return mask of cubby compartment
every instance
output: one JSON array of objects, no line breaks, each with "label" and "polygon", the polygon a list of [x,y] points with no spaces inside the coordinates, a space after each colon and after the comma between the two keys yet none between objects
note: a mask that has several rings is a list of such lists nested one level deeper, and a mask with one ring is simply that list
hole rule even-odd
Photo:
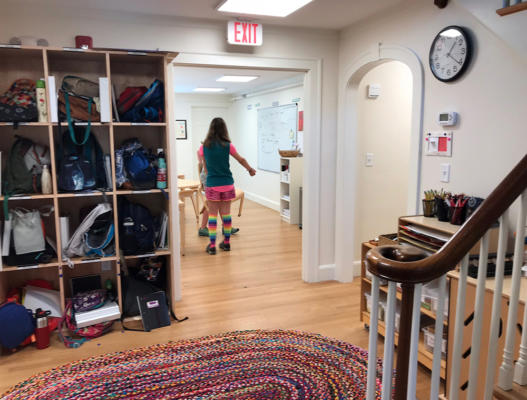
[{"label": "cubby compartment", "polygon": [[[26,268],[30,268],[44,266],[57,266],[58,263],[56,251],[57,241],[55,221],[55,211],[52,199],[37,198],[33,199],[26,197],[14,197],[8,199],[8,209],[10,216],[9,221],[11,225],[10,248],[9,255],[2,257],[4,271]],[[21,247],[29,245],[24,241],[25,235],[33,234],[37,231],[43,235],[45,249],[28,252],[28,247],[20,250]],[[0,215],[4,225],[6,224],[6,217],[3,206]],[[37,245],[39,241],[31,241],[29,247]],[[2,239],[4,235],[4,228],[2,228]],[[17,255],[17,249],[21,251]],[[18,239],[14,238],[16,233]]]},{"label": "cubby compartment", "polygon": [[[37,146],[27,151],[25,163],[28,168],[35,165],[35,172],[40,172],[42,168],[38,165],[44,164],[48,165],[53,180],[53,173],[51,165],[51,152],[49,140],[49,132],[47,127],[33,126],[20,126],[15,129],[13,126],[0,126],[0,137],[2,137],[0,145],[2,172],[2,194],[5,194],[5,173],[11,149],[13,145],[19,137],[31,140]],[[49,195],[42,195],[39,183],[36,176],[32,186],[33,188],[29,193],[16,193],[17,196],[49,197]]]},{"label": "cubby compartment", "polygon": [[[60,198],[69,196],[98,194],[102,191],[111,192],[113,178],[112,167],[111,140],[108,126],[92,126],[89,131],[89,135],[93,136],[99,148],[98,150],[95,142],[87,142],[86,147],[74,146],[71,137],[71,133],[67,125],[53,128],[54,136],[57,177],[57,185]],[[98,183],[95,188],[91,189],[76,190],[67,190],[64,183],[61,184],[61,166],[64,153],[69,154],[68,152],[80,153],[85,157],[91,154],[92,167],[90,168]],[[74,131],[77,143],[83,143],[87,126],[85,125],[78,125]],[[93,148],[92,152],[85,149]],[[65,142],[68,145],[64,146]]]},{"label": "cubby compartment", "polygon": [[[165,74],[164,57],[158,54],[152,54],[136,53],[136,55],[120,54],[110,54],[110,69],[112,88],[116,101],[127,87],[144,87],[148,89],[155,80],[160,80],[164,86]],[[150,122],[165,123],[166,98],[160,120]],[[119,121],[115,112],[113,118],[116,123],[122,122],[125,126],[130,123]]]},{"label": "cubby compartment", "polygon": [[60,198],[59,202],[61,233],[61,244],[63,249],[66,247],[68,240],[72,237],[83,221],[86,216],[98,205],[102,203],[108,203],[112,212],[111,221],[114,225],[113,246],[114,250],[110,253],[109,249],[102,255],[90,254],[92,255],[80,254],[74,255],[67,257],[63,255],[63,260],[64,264],[70,265],[86,263],[96,260],[101,261],[114,261],[117,259],[115,247],[115,211],[113,205],[113,200],[111,196],[106,196],[106,202],[103,195],[97,196],[84,196]]},{"label": "cubby compartment", "polygon": [[64,294],[65,298],[72,298],[72,278],[91,276],[100,276],[101,288],[106,289],[108,279],[111,283],[111,291],[115,297],[117,297],[118,291],[118,284],[117,280],[118,278],[116,261],[91,262],[87,261],[82,263],[73,265],[72,267],[63,267]]},{"label": "cubby compartment", "polygon": [[47,268],[25,268],[13,269],[1,272],[0,273],[0,304],[4,302],[11,291],[22,287],[34,280],[43,280],[49,283],[52,290],[59,290],[60,286],[59,275],[57,265],[54,265]]}]

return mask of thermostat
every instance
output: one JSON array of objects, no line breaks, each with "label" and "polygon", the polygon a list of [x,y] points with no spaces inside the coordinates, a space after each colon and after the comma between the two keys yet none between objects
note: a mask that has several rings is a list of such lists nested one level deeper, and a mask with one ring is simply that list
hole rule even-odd
[{"label": "thermostat", "polygon": [[456,125],[458,117],[458,113],[456,112],[440,112],[438,116],[438,121],[439,125],[446,126],[452,126]]}]

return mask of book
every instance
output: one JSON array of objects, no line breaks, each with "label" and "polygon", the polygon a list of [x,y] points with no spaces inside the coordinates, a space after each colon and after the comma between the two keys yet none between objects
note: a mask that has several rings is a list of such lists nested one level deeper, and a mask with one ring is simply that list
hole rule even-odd
[{"label": "book", "polygon": [[88,311],[82,312],[76,312],[74,315],[75,321],[78,328],[81,328],[99,323],[120,319],[121,315],[120,309],[118,304],[114,301],[107,301],[104,305],[96,309]]},{"label": "book", "polygon": [[170,326],[170,319],[165,292],[163,291],[159,291],[137,297],[137,299],[144,330],[147,332],[161,327]]}]

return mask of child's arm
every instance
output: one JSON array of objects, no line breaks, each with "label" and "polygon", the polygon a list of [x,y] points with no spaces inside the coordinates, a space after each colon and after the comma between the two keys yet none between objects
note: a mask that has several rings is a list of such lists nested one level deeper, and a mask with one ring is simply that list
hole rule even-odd
[{"label": "child's arm", "polygon": [[203,151],[202,146],[201,146],[199,150],[197,152],[197,156],[199,164],[199,172],[200,174],[203,169],[207,174],[207,170],[206,165],[202,151]]},{"label": "child's arm", "polygon": [[249,165],[245,158],[244,158],[235,151],[230,154],[249,172],[250,176],[254,176],[256,174],[256,170]]}]

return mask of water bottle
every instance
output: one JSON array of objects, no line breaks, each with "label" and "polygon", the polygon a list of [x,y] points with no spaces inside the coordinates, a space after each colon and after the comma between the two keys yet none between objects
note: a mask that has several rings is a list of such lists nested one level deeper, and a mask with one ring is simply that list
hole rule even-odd
[{"label": "water bottle", "polygon": [[41,177],[41,189],[43,194],[51,194],[52,192],[52,187],[51,176],[48,165],[43,165],[43,169]]},{"label": "water bottle", "polygon": [[164,156],[163,150],[162,149],[158,149],[158,167],[156,183],[156,187],[159,189],[166,189],[167,187],[167,172],[166,167],[167,169],[166,162]]},{"label": "water bottle", "polygon": [[45,82],[42,78],[36,82],[36,95],[38,114],[38,122],[48,122],[47,113],[46,93],[45,90]]},{"label": "water bottle", "polygon": [[35,311],[36,325],[35,333],[36,339],[36,343],[37,349],[44,349],[48,347],[50,343],[50,333],[48,325],[48,315],[50,315],[50,311],[44,311],[40,308]]}]

